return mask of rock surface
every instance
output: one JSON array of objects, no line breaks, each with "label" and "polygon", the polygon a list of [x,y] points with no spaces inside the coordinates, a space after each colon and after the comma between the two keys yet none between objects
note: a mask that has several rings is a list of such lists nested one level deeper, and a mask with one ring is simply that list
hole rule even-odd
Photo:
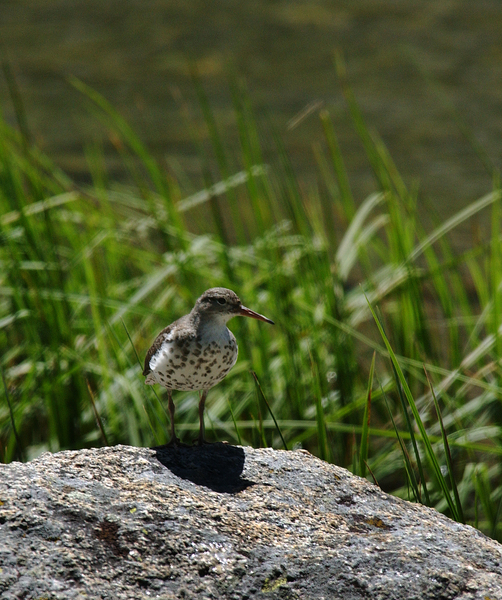
[{"label": "rock surface", "polygon": [[502,546],[470,527],[457,524],[433,510],[388,496],[375,486],[335,466],[325,463],[302,451],[291,452],[245,448],[216,444],[201,447],[145,449],[121,446],[44,455],[27,464],[0,465],[0,599],[144,599],[149,598],[252,599],[443,599],[502,600]]}]

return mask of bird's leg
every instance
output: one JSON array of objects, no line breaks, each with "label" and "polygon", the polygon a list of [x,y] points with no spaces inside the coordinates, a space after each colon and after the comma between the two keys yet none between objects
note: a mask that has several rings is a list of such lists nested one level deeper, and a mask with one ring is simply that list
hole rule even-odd
[{"label": "bird's leg", "polygon": [[168,408],[170,419],[170,426],[171,438],[167,445],[177,446],[181,443],[180,439],[176,437],[174,424],[174,420],[175,406],[172,397],[172,391],[167,389],[168,395]]},{"label": "bird's leg", "polygon": [[207,390],[203,390],[200,400],[199,405],[199,418],[200,426],[198,440],[198,445],[202,445],[205,443],[204,434],[204,413],[205,403],[208,391]]}]

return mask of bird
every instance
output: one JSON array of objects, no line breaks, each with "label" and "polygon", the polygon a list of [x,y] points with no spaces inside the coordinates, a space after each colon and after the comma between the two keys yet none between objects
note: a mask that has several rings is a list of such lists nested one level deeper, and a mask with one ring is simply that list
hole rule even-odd
[{"label": "bird", "polygon": [[175,407],[172,397],[173,390],[181,391],[196,390],[201,394],[199,404],[199,427],[198,445],[204,445],[204,409],[208,391],[225,377],[236,362],[238,354],[238,347],[234,335],[226,326],[228,321],[235,316],[243,316],[274,324],[272,320],[244,306],[236,293],[228,288],[216,287],[207,290],[199,297],[191,311],[163,329],[158,335],[146,354],[143,373],[147,385],[161,384],[167,390],[171,437],[168,445],[177,446],[182,443],[175,433],[174,419]]}]

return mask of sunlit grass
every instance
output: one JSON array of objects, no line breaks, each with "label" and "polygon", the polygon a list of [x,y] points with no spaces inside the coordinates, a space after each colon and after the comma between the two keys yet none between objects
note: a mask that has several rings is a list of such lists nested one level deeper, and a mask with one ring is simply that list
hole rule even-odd
[{"label": "sunlit grass", "polygon": [[[378,482],[386,491],[428,504],[501,540],[502,448],[500,188],[495,189],[427,232],[418,217],[416,193],[409,192],[380,139],[369,131],[340,70],[350,113],[375,176],[374,194],[355,202],[328,110],[320,115],[326,138],[325,148],[316,148],[320,186],[307,190],[300,187],[278,135],[276,163],[264,165],[247,95],[236,83],[232,88],[241,153],[229,152],[201,86],[196,87],[206,127],[198,127],[215,156],[200,156],[205,187],[196,193],[185,193],[181,181],[155,161],[133,131],[107,101],[78,81],[72,82],[94,104],[129,172],[129,185],[109,182],[98,148],[87,150],[93,183],[85,189],[71,181],[17,131],[0,123],[0,345],[5,388],[0,405],[0,459],[29,459],[43,451],[122,443],[147,446],[165,443],[170,428],[162,391],[144,385],[140,363],[157,331],[190,309],[202,291],[216,285],[233,288],[248,306],[274,319],[275,327],[237,318],[229,323],[239,341],[240,360],[225,380],[209,393],[206,415],[207,437],[256,446],[303,448]],[[492,227],[483,240],[459,254],[452,250],[449,237],[456,227],[490,209]],[[175,393],[177,430],[184,440],[192,440],[198,427],[196,393]]]}]

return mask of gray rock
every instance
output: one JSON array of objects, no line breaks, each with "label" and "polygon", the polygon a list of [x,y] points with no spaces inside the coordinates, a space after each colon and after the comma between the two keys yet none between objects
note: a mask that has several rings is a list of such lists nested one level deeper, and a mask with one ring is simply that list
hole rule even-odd
[{"label": "gray rock", "polygon": [[0,599],[162,599],[187,598],[241,600],[254,598],[273,599],[432,599],[491,600],[502,599],[502,546],[469,526],[459,525],[433,510],[388,496],[375,486],[341,468],[324,463],[303,451],[289,452],[217,444],[200,447],[146,449],[121,446],[44,455],[27,464],[0,465]]}]

